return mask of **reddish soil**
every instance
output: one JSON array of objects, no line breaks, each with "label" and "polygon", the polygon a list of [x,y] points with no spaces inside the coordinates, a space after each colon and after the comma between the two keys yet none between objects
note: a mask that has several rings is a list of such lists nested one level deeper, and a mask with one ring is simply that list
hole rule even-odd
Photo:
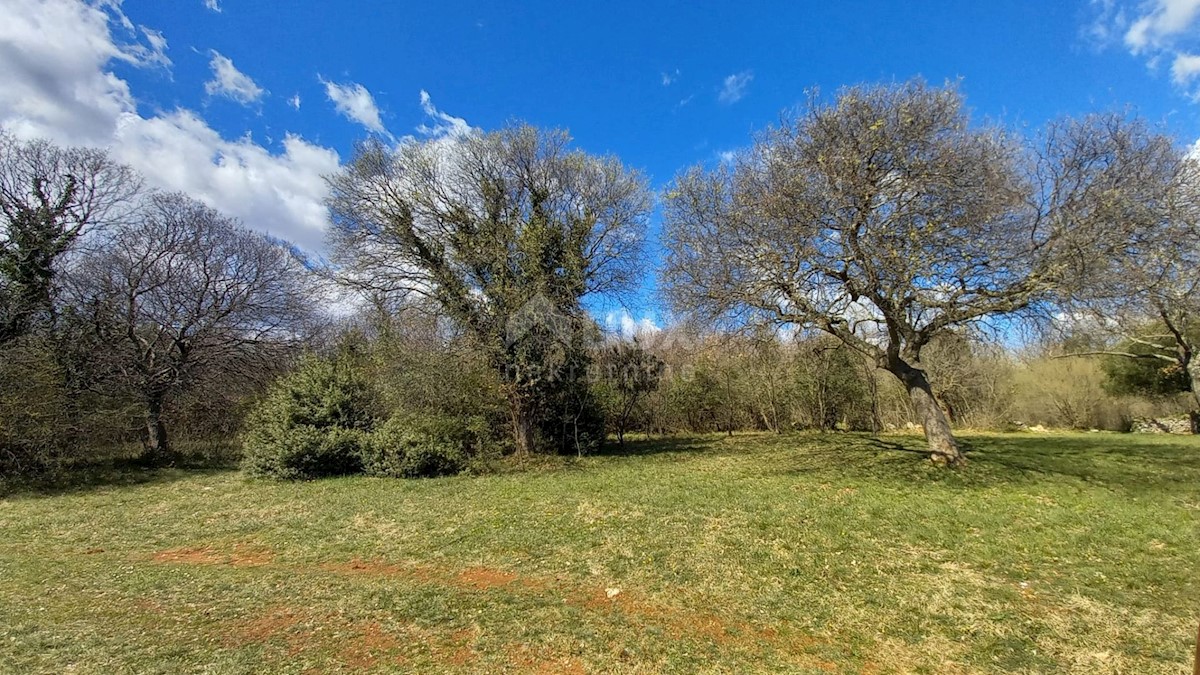
[{"label": "reddish soil", "polygon": [[482,590],[507,586],[517,579],[517,575],[509,572],[483,567],[473,567],[460,572],[455,579],[458,584],[467,587]]},{"label": "reddish soil", "polygon": [[210,546],[198,547],[184,547],[165,550],[155,554],[152,558],[155,562],[166,563],[206,565],[259,566],[270,564],[273,559],[273,553],[267,549],[246,544],[236,544],[230,552],[222,552]]},{"label": "reddish soil", "polygon": [[[625,589],[611,596],[606,588],[585,589],[564,578],[529,578],[496,568],[476,566],[456,571],[424,565],[408,565],[356,558],[345,562],[323,564],[318,568],[332,574],[377,577],[394,577],[467,591],[502,589],[511,594],[550,594],[590,612],[618,614],[634,625],[657,628],[675,640],[703,640],[727,649],[751,651],[773,650],[808,668],[836,672],[837,665],[814,657],[812,649],[823,642],[781,627],[765,627],[725,618],[712,612],[698,612],[645,599],[636,592]],[[403,640],[382,628],[378,622],[350,622],[335,615],[314,616],[301,609],[277,608],[231,629],[226,638],[236,645],[284,640],[290,655],[313,649],[335,649],[337,661],[351,669],[370,669],[381,663],[403,661]],[[151,559],[158,563],[245,566],[264,566],[274,562],[271,551],[243,543],[223,552],[211,546],[177,548],[156,553]],[[585,672],[578,658],[515,644],[505,651],[510,664],[521,671],[556,674]],[[449,666],[469,667],[481,658],[473,647],[479,629],[460,630],[430,645],[434,659]],[[295,571],[311,574],[311,567]],[[320,626],[320,632],[304,625]]]}]

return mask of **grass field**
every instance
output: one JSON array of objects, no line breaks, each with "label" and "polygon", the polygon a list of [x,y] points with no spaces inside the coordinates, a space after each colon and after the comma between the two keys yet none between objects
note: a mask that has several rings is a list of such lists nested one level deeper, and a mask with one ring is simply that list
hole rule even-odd
[{"label": "grass field", "polygon": [[498,475],[415,481],[352,478],[293,484],[251,482],[234,470],[127,472],[117,482],[0,499],[0,672],[542,672],[672,672],[953,673],[980,672],[1179,673],[1189,671],[1200,604],[1200,442],[1192,438],[1093,434],[968,436],[970,465],[957,473],[934,469],[917,453],[919,438],[830,434],[638,441],[626,453],[554,462]]}]

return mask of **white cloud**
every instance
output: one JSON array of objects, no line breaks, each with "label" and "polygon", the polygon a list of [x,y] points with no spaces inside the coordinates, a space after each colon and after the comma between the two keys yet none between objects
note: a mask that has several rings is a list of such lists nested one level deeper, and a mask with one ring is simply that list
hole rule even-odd
[{"label": "white cloud", "polygon": [[430,95],[424,90],[420,90],[420,101],[423,112],[435,122],[431,125],[422,125],[418,127],[417,131],[427,136],[459,138],[470,134],[474,132],[471,126],[462,118],[451,116],[437,109],[433,104]]},{"label": "white cloud", "polygon": [[296,110],[300,110],[301,106],[301,96],[297,93],[288,99],[287,103]]},{"label": "white cloud", "polygon": [[651,317],[644,317],[640,319],[636,319],[625,309],[615,312],[610,312],[605,315],[604,324],[609,331],[618,334],[623,338],[628,339],[656,334],[662,330]]},{"label": "white cloud", "polygon": [[1170,63],[1171,80],[1182,92],[1200,102],[1200,88],[1196,85],[1200,73],[1200,18],[1200,0],[1092,0],[1091,4],[1096,13],[1094,20],[1084,31],[1087,36],[1102,46],[1121,44],[1133,55],[1143,57],[1152,71],[1158,70],[1160,64]]},{"label": "white cloud", "polygon": [[310,143],[295,135],[285,136],[282,154],[274,154],[247,136],[233,141],[224,139],[192,111],[178,110],[149,119],[127,114],[118,122],[111,151],[116,159],[132,165],[157,184],[170,189],[184,191],[256,229],[293,242],[309,251],[319,251],[323,246],[328,217],[324,202],[327,192],[324,177],[340,168],[336,151]]},{"label": "white cloud", "polygon": [[1172,65],[1172,76],[1175,83],[1182,87],[1186,87],[1200,75],[1200,55],[1187,53],[1178,53]]},{"label": "white cloud", "polygon": [[219,3],[219,0],[203,0],[203,3],[206,8],[214,12],[220,13],[222,10]]},{"label": "white cloud", "polygon": [[205,91],[211,96],[224,96],[245,105],[249,105],[259,101],[265,92],[253,79],[235,67],[232,60],[216,51],[211,49],[210,69],[213,73],[213,78],[205,83]]},{"label": "white cloud", "polygon": [[338,112],[350,119],[357,122],[369,130],[380,134],[389,135],[382,121],[379,109],[371,93],[362,84],[354,83],[339,84],[319,77],[318,79],[325,85],[327,96],[335,105]]},{"label": "white cloud", "polygon": [[727,76],[723,81],[722,87],[718,95],[718,102],[729,105],[735,103],[744,97],[747,89],[754,76],[752,71],[747,70]]},{"label": "white cloud", "polygon": [[661,81],[663,86],[666,87],[677,81],[681,73],[679,69],[676,69],[672,72],[661,72]]},{"label": "white cloud", "polygon": [[114,61],[142,67],[166,67],[166,42],[159,33],[142,28],[139,34],[115,0],[6,0],[6,17],[0,24],[0,71],[5,73],[4,87],[0,87],[0,125],[23,138],[45,137],[59,143],[110,148],[115,158],[138,169],[158,188],[186,191],[224,212],[242,219],[247,225],[290,240],[311,251],[321,250],[328,218],[323,202],[328,190],[323,178],[340,166],[336,152],[289,134],[284,140],[282,154],[274,154],[248,137],[230,141],[224,138],[193,112],[184,109],[145,118],[139,114],[128,83],[111,72]]},{"label": "white cloud", "polygon": [[1200,0],[1152,0],[1141,5],[1142,12],[1147,12],[1132,22],[1124,37],[1125,42],[1135,54],[1150,49],[1169,48],[1180,35],[1188,32],[1200,14]]}]

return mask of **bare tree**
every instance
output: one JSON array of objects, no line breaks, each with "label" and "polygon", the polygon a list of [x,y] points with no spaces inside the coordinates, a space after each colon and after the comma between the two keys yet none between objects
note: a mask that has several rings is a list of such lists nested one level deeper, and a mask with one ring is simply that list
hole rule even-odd
[{"label": "bare tree", "polygon": [[[1095,334],[1106,337],[1109,347],[1072,351],[1066,355],[1106,355],[1161,363],[1165,372],[1181,374],[1196,403],[1192,416],[1193,432],[1200,433],[1200,221],[1200,161],[1165,137],[1152,132],[1141,123],[1119,128],[1120,152],[1139,157],[1131,170],[1126,161],[1118,164],[1112,154],[1097,159],[1092,172],[1113,174],[1094,183],[1105,193],[1104,207],[1114,211],[1121,227],[1121,245],[1109,255],[1088,257],[1069,289],[1067,323],[1078,325],[1082,321]],[[1121,196],[1114,184],[1137,185],[1135,193]],[[1088,130],[1071,128],[1066,133],[1083,134]]]},{"label": "bare tree", "polygon": [[426,297],[480,346],[504,383],[518,452],[531,451],[549,373],[572,367],[578,339],[591,323],[581,305],[585,296],[618,294],[632,288],[643,272],[638,255],[651,198],[644,178],[613,160],[570,150],[566,133],[518,126],[495,132],[404,143],[391,150],[375,140],[362,145],[345,170],[331,178],[334,258],[343,279],[369,292]]},{"label": "bare tree", "polygon": [[[814,98],[798,117],[767,133],[732,166],[709,171],[695,168],[680,175],[668,192],[665,222],[668,294],[676,308],[706,319],[737,323],[760,319],[821,329],[900,379],[922,421],[933,461],[953,466],[964,460],[945,413],[937,403],[921,360],[924,347],[941,332],[1018,311],[1050,298],[1070,268],[1103,240],[1095,237],[1120,214],[1104,206],[1129,192],[1118,184],[1110,194],[1091,190],[1088,172],[1092,157],[1112,151],[1116,136],[1098,119],[1079,123],[1094,133],[1083,148],[1078,137],[1052,136],[1044,152],[1032,153],[998,129],[972,126],[955,87],[935,88],[916,81],[894,86],[864,86],[845,89],[831,105]],[[1113,159],[1114,170],[1138,159],[1121,156]]]},{"label": "bare tree", "polygon": [[41,319],[52,318],[54,278],[58,261],[90,226],[102,224],[111,217],[139,191],[142,180],[133,170],[110,160],[104,151],[84,148],[60,148],[44,140],[24,142],[0,130],[0,346],[25,334]]},{"label": "bare tree", "polygon": [[249,377],[268,370],[268,360],[279,355],[279,347],[299,340],[310,313],[310,298],[306,292],[307,272],[296,260],[287,246],[240,227],[236,222],[180,193],[150,196],[131,222],[113,231],[103,246],[83,258],[69,273],[70,299],[90,353],[85,356],[92,381],[100,390],[135,397],[143,406],[145,421],[144,459],[163,462],[172,456],[163,414],[168,402],[206,378],[221,374]]}]

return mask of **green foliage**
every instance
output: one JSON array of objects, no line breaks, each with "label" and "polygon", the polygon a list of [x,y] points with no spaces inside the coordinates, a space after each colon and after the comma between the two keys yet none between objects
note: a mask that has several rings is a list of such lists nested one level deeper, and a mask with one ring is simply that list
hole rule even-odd
[{"label": "green foliage", "polygon": [[855,353],[834,339],[822,337],[800,343],[795,358],[796,399],[801,409],[797,421],[810,427],[828,431],[841,427],[854,430],[871,429],[869,392],[862,362]]},{"label": "green foliage", "polygon": [[643,348],[635,341],[617,342],[601,350],[598,361],[601,372],[599,386],[603,393],[601,397],[603,407],[616,428],[619,440],[624,443],[624,433],[629,427],[645,396],[657,389],[660,383],[665,366],[663,361]]},{"label": "green foliage", "polygon": [[479,418],[421,415],[403,415],[391,418],[371,435],[368,443],[363,446],[362,465],[365,472],[370,475],[401,478],[433,477],[458,473],[468,466],[469,460],[479,452],[489,435],[486,420]]},{"label": "green foliage", "polygon": [[67,389],[62,370],[54,360],[52,351],[40,340],[23,339],[11,342],[0,351],[0,473],[25,475],[46,470],[59,463],[70,448],[74,429],[71,398]]},{"label": "green foliage", "polygon": [[[1159,335],[1149,335],[1147,340],[1127,340],[1117,345],[1114,351],[1138,355],[1134,357],[1108,356],[1101,363],[1106,378],[1105,389],[1114,395],[1130,395],[1163,398],[1190,391],[1191,387],[1187,372],[1179,365],[1177,354],[1172,350],[1161,348],[1155,345],[1173,345],[1173,338],[1164,339]],[[1161,326],[1148,328],[1144,333],[1163,333]]]},{"label": "green foliage", "polygon": [[248,417],[244,439],[244,467],[250,474],[285,479],[307,479],[361,472],[363,451],[379,417],[377,395],[357,364],[348,354],[333,358],[306,357],[294,373],[281,379]]}]

